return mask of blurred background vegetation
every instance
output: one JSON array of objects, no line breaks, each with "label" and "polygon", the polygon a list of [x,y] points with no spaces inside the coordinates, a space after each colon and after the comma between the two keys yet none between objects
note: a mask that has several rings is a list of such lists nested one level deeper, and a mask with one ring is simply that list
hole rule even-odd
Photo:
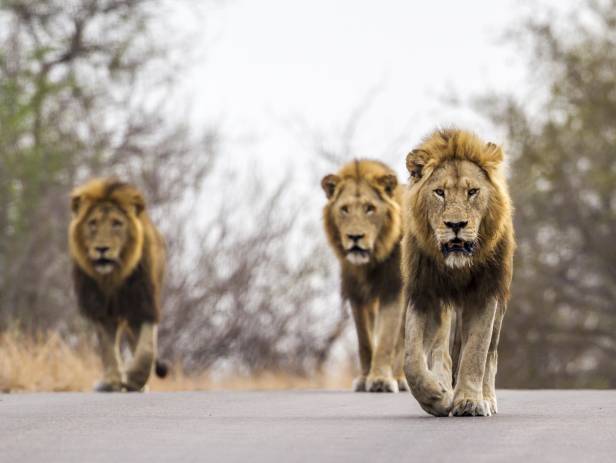
[{"label": "blurred background vegetation", "polygon": [[[135,181],[147,194],[152,215],[168,239],[171,265],[166,287],[160,339],[162,354],[188,375],[198,376],[210,371],[225,371],[250,376],[284,373],[298,377],[324,376],[328,364],[345,360],[347,354],[332,355],[348,337],[348,314],[337,295],[337,270],[322,240],[305,238],[320,234],[320,216],[298,218],[303,198],[288,198],[285,185],[234,176],[215,178],[213,167],[224,154],[216,126],[194,133],[180,117],[168,117],[164,104],[184,63],[175,52],[187,37],[161,38],[168,11],[181,3],[162,0],[0,0],[0,351],[0,377],[19,370],[18,339],[36,346],[42,333],[53,333],[48,347],[62,341],[68,349],[81,349],[88,331],[76,311],[70,283],[65,231],[69,218],[67,199],[71,187],[92,175],[115,174]],[[616,387],[616,13],[616,1],[587,1],[565,23],[531,17],[513,24],[506,37],[525,56],[537,97],[528,102],[509,94],[477,94],[472,107],[502,130],[510,164],[511,191],[516,207],[515,223],[518,244],[512,301],[505,322],[500,352],[499,387]],[[342,160],[355,153],[324,153],[315,148],[315,157]],[[224,201],[210,200],[212,183]],[[194,1],[182,6],[202,15]],[[202,207],[215,210],[205,218],[198,216]],[[290,252],[301,235],[301,252]]]}]

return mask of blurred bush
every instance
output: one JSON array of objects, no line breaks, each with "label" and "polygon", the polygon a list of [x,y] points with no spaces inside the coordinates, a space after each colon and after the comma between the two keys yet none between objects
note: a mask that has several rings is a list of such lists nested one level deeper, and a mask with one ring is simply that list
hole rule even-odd
[{"label": "blurred bush", "polygon": [[232,199],[233,186],[218,192],[219,202],[202,190],[209,183],[212,166],[218,155],[220,135],[214,127],[195,137],[182,121],[172,123],[163,117],[167,90],[185,63],[175,63],[169,38],[159,39],[167,12],[181,3],[161,0],[0,0],[0,332],[18,322],[21,331],[33,333],[50,329],[69,335],[86,329],[76,312],[70,281],[70,262],[67,254],[66,229],[69,219],[68,194],[72,187],[89,176],[115,174],[134,182],[146,192],[151,213],[167,237],[170,263],[165,293],[164,316],[160,339],[161,352],[191,373],[221,365],[249,374],[280,370],[301,376],[321,369],[346,323],[346,315],[334,295],[318,244],[302,246],[301,252],[290,253],[294,215],[291,202],[282,198],[281,188],[263,188],[255,180],[242,186],[244,193]]},{"label": "blurred bush", "polygon": [[511,190],[516,205],[515,224],[518,243],[512,300],[501,338],[499,384],[508,387],[616,387],[616,2],[588,0],[564,19],[554,12],[544,20],[530,20],[511,34],[529,59],[530,86],[534,98],[520,101],[512,97],[489,95],[479,101],[480,108],[507,132],[509,143]]},{"label": "blurred bush", "polygon": [[[294,211],[301,211],[302,198],[289,198],[283,185],[265,185],[251,178],[212,192],[217,160],[223,156],[220,133],[215,127],[194,135],[184,122],[165,118],[166,92],[185,63],[172,52],[173,42],[159,40],[169,9],[181,3],[164,0],[0,0],[0,334],[0,352],[13,359],[25,358],[15,343],[44,330],[55,332],[77,353],[86,328],[76,311],[70,283],[70,264],[67,253],[68,191],[89,176],[116,174],[137,183],[148,195],[152,215],[168,239],[170,264],[161,330],[161,352],[181,370],[196,375],[217,368],[260,377],[269,372],[305,375],[321,371],[347,324],[347,314],[340,302],[329,254],[313,235],[319,232],[319,216],[311,219],[314,226],[305,232]],[[570,17],[549,14],[539,21],[536,15],[510,34],[527,56],[532,97],[524,100],[506,95],[485,95],[477,101],[478,109],[506,131],[518,243],[512,300],[501,341],[499,383],[501,387],[616,387],[616,59],[616,0],[584,0]],[[45,340],[55,346],[51,351],[64,352],[57,334]],[[21,328],[19,336],[8,337],[15,323]],[[90,384],[90,372],[73,384]],[[5,360],[0,376],[9,371]],[[338,161],[330,152],[319,154]]]}]

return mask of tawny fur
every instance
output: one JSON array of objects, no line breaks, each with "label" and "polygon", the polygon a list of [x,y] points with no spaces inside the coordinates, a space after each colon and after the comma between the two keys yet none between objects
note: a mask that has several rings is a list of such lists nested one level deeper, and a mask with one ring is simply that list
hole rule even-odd
[{"label": "tawny fur", "polygon": [[[454,414],[488,414],[497,412],[493,381],[496,371],[496,351],[502,318],[509,298],[515,245],[512,218],[512,208],[503,168],[503,150],[493,143],[486,143],[474,134],[459,130],[451,129],[435,131],[407,156],[407,167],[411,177],[411,183],[406,193],[404,214],[405,222],[402,257],[402,270],[407,313],[405,370],[414,395],[427,411],[436,415],[448,414],[452,409]],[[481,194],[489,195],[477,229],[476,250],[466,265],[458,267],[448,266],[435,236],[434,224],[439,213],[434,210],[433,188],[439,188],[430,178],[437,172],[444,183],[455,186],[460,192],[459,178],[443,178],[444,172],[461,173],[461,169],[485,187]],[[451,307],[457,312],[458,332],[468,344],[466,359],[487,357],[484,397],[461,390],[466,386],[458,384],[455,391],[451,391],[452,381],[459,384],[460,374],[483,377],[484,365],[476,371],[459,371],[460,335],[457,339],[458,346],[453,346],[453,378],[449,353],[448,341],[440,332],[449,332],[450,314]],[[432,366],[426,364],[425,358],[430,359],[436,349],[443,360],[432,360]],[[472,215],[473,202],[469,199],[467,205],[458,209]],[[461,320],[466,320],[462,334]]]},{"label": "tawny fur", "polygon": [[[401,204],[403,189],[398,183],[394,171],[381,162],[368,160],[356,160],[345,165],[335,174],[326,176],[321,183],[329,199],[323,211],[324,226],[328,240],[340,263],[343,298],[350,301],[354,315],[358,336],[362,374],[361,380],[369,382],[367,388],[375,391],[406,388],[402,367],[401,320],[402,316],[400,262],[400,240],[402,235]],[[340,202],[350,199],[357,203],[372,202],[376,204],[378,217],[372,221],[378,225],[369,225],[370,220],[360,215],[355,220],[353,229],[358,233],[367,235],[365,243],[374,243],[364,265],[357,265],[349,260],[343,234],[339,227]],[[398,386],[383,385],[398,381]],[[356,382],[356,390],[363,390]],[[394,365],[399,356],[399,365]],[[379,332],[375,333],[377,323]]]},{"label": "tawny fur", "polygon": [[[477,165],[485,172],[493,186],[495,193],[489,206],[489,210],[482,222],[480,255],[476,259],[482,263],[490,258],[498,242],[514,243],[512,219],[512,208],[502,164],[504,157],[501,147],[491,143],[485,143],[473,133],[452,129],[436,131],[425,139],[422,143],[407,156],[407,168],[412,177],[421,169],[421,178],[411,182],[407,196],[409,202],[405,215],[407,230],[405,238],[415,238],[420,249],[440,261],[440,250],[433,245],[433,235],[425,218],[428,212],[420,194],[421,189],[435,169],[447,162],[458,161],[469,161]],[[501,264],[507,267],[507,258]]]},{"label": "tawny fur", "polygon": [[[165,263],[165,248],[163,238],[150,220],[146,210],[143,195],[136,187],[113,178],[102,178],[92,180],[76,188],[71,195],[72,220],[69,226],[68,240],[70,253],[73,263],[73,279],[80,312],[102,329],[101,348],[106,349],[103,361],[111,365],[104,365],[116,383],[120,361],[111,352],[118,347],[110,344],[118,343],[123,328],[128,328],[133,346],[143,350],[143,365],[134,365],[134,376],[139,378],[134,388],[141,389],[151,370],[151,358],[156,352],[156,326],[160,318],[160,303]],[[92,243],[88,243],[87,233],[88,221],[98,214],[101,222],[108,226],[110,211],[122,218],[126,228],[125,239],[112,245],[110,252],[117,253],[118,257],[112,271],[105,273],[98,272],[89,253]],[[162,373],[164,365],[159,362],[158,372]]]},{"label": "tawny fur", "polygon": [[[165,259],[165,248],[163,238],[150,220],[145,207],[145,201],[142,194],[136,187],[113,178],[96,178],[74,189],[71,195],[71,206],[73,215],[69,228],[69,247],[71,255],[74,261],[81,269],[98,282],[102,290],[111,291],[131,274],[140,261],[146,259],[151,269],[150,273],[154,284],[160,289],[164,273]],[[92,264],[85,251],[80,229],[88,215],[93,208],[105,203],[112,204],[120,208],[126,215],[129,221],[131,231],[130,238],[124,257],[122,266],[112,279],[101,278],[93,268]]]}]

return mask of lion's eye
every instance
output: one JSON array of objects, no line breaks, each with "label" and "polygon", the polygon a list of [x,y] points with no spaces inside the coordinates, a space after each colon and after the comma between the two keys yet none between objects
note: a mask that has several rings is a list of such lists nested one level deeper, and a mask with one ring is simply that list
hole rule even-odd
[{"label": "lion's eye", "polygon": [[370,215],[374,213],[376,209],[376,207],[375,206],[371,204],[367,204],[366,206],[365,204],[365,213],[368,215]]},{"label": "lion's eye", "polygon": [[468,196],[471,197],[475,196],[479,191],[479,189],[477,188],[473,188],[468,190]]},{"label": "lion's eye", "polygon": [[349,210],[347,206],[342,206],[340,209],[341,213],[344,215],[348,214]]},{"label": "lion's eye", "polygon": [[94,219],[92,219],[87,222],[87,226],[91,229],[95,229],[97,225],[97,221]]},{"label": "lion's eye", "polygon": [[116,219],[112,221],[112,228],[117,229],[119,229],[121,226],[122,228],[123,222],[121,221]]},{"label": "lion's eye", "polygon": [[434,192],[437,196],[444,198],[445,194],[444,190],[442,189],[435,189]]}]

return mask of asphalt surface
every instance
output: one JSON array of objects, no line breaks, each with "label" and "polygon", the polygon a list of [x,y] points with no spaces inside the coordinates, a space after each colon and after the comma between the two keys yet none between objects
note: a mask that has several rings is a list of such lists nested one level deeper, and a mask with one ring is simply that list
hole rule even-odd
[{"label": "asphalt surface", "polygon": [[499,415],[483,418],[436,418],[426,415],[409,394],[374,394],[342,392],[296,391],[290,392],[218,392],[119,394],[83,394],[73,393],[0,395],[0,462],[149,462],[315,462],[514,462],[616,462],[616,391],[499,391]]}]

